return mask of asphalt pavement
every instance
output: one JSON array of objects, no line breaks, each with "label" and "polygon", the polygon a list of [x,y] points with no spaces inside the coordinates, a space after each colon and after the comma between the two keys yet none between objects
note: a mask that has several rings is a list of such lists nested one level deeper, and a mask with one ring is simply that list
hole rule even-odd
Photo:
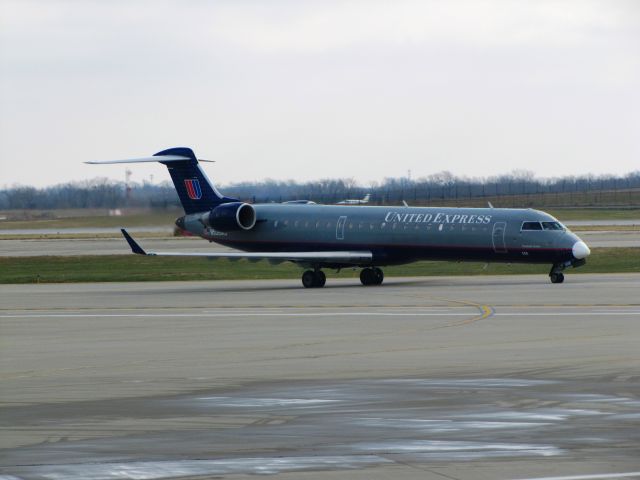
[{"label": "asphalt pavement", "polygon": [[243,478],[263,473],[278,478],[327,479],[342,478],[447,479],[587,479],[640,478],[640,274],[568,275],[565,284],[551,285],[545,275],[475,277],[391,278],[382,287],[363,287],[354,279],[330,279],[325,289],[302,289],[297,280],[29,285],[0,285],[0,479]]}]

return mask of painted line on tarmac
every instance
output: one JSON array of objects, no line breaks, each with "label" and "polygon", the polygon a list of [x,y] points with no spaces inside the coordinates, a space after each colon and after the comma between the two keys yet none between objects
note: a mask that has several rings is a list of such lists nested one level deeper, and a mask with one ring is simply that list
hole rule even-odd
[{"label": "painted line on tarmac", "polygon": [[535,477],[516,479],[519,480],[600,480],[624,478],[640,477],[640,471],[635,472],[615,473],[594,474],[580,475],[563,476],[545,477]]},{"label": "painted line on tarmac", "polygon": [[[327,311],[325,312],[229,312],[207,313],[95,313],[88,314],[76,313],[63,314],[59,313],[51,314],[0,314],[0,318],[128,318],[199,318],[222,317],[307,317],[348,316],[413,317],[427,317],[461,316],[468,317],[470,313],[416,312],[359,312]],[[621,312],[617,311],[609,312],[518,312],[511,313],[507,312],[496,312],[488,306],[482,306],[481,310],[482,314],[466,320],[465,324],[471,323],[494,316],[508,317],[513,316],[538,316],[542,317],[573,316],[600,316],[604,315],[617,316],[640,316],[640,311]]]},{"label": "painted line on tarmac", "polygon": [[[242,306],[232,305],[216,305],[214,310],[228,310],[255,309],[270,310],[281,309],[294,310],[303,308],[307,310],[311,309],[340,308],[350,309],[359,308],[384,308],[388,309],[395,308],[399,309],[426,308],[432,311],[459,308],[470,306],[481,308],[481,304],[470,303],[451,300],[446,300],[447,303],[457,302],[459,305],[430,304],[426,305],[362,304],[303,305],[273,305],[269,306],[257,305],[246,305]],[[564,308],[633,308],[640,307],[638,303],[628,304],[568,304],[564,305],[558,304],[503,304],[495,305],[491,308]],[[62,307],[0,308],[0,312],[10,312],[18,310],[25,312],[50,312],[55,311],[60,312],[97,311],[104,310],[106,307],[84,307],[80,308]],[[157,310],[158,307],[148,306],[132,307],[107,307],[111,311],[124,311]],[[184,306],[163,306],[163,310],[167,311],[184,310]],[[214,307],[205,305],[197,309],[214,309]]]},{"label": "painted line on tarmac", "polygon": [[613,315],[617,316],[640,315],[640,311],[631,311],[627,312],[613,311],[611,312],[528,312],[521,312],[507,313],[509,312],[496,313],[493,315],[498,316],[592,316]]},{"label": "painted line on tarmac", "polygon": [[[495,314],[495,310],[493,306],[468,300],[462,300],[439,297],[428,296],[427,298],[440,302],[444,302],[449,304],[448,308],[453,308],[470,307],[478,310],[478,314],[470,318],[461,321],[457,321],[443,325],[429,327],[431,328],[421,329],[421,331],[455,327],[469,325],[479,321],[487,319],[491,317]],[[424,297],[417,295],[408,295],[414,298],[423,299]],[[422,306],[422,308],[429,308],[428,306]],[[417,307],[420,308],[419,304]]]},{"label": "painted line on tarmac", "polygon": [[[378,308],[393,309],[427,308],[431,311],[456,308],[456,306],[435,304],[421,305],[369,304],[333,304],[329,305],[272,305],[268,306],[258,305],[223,305],[191,307],[199,309],[222,310],[257,309],[266,310],[286,309],[290,310],[301,309],[326,309],[347,308],[351,309],[360,308]],[[131,307],[51,307],[47,308],[43,307],[27,308],[0,308],[0,311],[11,312],[19,310],[25,312],[39,312],[68,311],[72,312],[85,311],[99,311],[107,309],[111,311],[153,310],[157,310],[159,307],[147,306],[133,306]],[[163,306],[162,310],[168,311],[182,310],[187,309],[183,306]],[[630,306],[639,306],[637,305],[627,305]]]},{"label": "painted line on tarmac", "polygon": [[240,317],[246,316],[261,317],[313,317],[336,316],[405,316],[409,317],[422,316],[462,316],[469,317],[469,313],[414,312],[350,312],[331,311],[327,312],[301,312],[297,313],[287,312],[272,312],[212,313],[181,313],[165,314],[161,313],[155,314],[151,313],[131,314],[109,314],[111,313],[99,314],[95,313],[87,314],[1,314],[0,318],[96,318],[113,317],[162,318],[181,318]]}]

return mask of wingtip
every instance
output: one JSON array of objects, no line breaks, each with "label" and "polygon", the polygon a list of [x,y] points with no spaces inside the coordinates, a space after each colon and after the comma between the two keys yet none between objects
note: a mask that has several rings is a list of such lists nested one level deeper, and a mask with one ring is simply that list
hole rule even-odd
[{"label": "wingtip", "polygon": [[121,231],[125,239],[131,248],[133,253],[142,255],[146,255],[146,252],[140,246],[128,233],[123,227]]}]

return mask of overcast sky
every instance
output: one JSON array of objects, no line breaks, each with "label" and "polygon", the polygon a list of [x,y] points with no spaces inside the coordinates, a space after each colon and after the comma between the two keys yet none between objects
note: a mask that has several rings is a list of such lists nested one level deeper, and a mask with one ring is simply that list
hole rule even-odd
[{"label": "overcast sky", "polygon": [[[221,183],[269,178],[306,180],[330,177],[352,177],[362,184],[411,171],[414,179],[447,169],[457,175],[488,176],[524,168],[544,177],[571,174],[625,173],[640,169],[640,1],[452,0],[337,1],[73,0],[0,0],[0,187],[20,183],[40,186],[101,176],[124,179],[125,166],[84,166],[83,161],[142,157],[172,146],[191,146],[199,157],[218,161],[205,167],[210,177]],[[133,165],[133,180],[170,178],[161,165]]]}]

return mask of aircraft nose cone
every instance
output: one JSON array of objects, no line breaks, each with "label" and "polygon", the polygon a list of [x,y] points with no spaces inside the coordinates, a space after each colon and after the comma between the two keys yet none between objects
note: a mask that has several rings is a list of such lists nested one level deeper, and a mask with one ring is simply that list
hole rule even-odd
[{"label": "aircraft nose cone", "polygon": [[572,248],[572,252],[573,256],[577,259],[583,259],[590,255],[590,250],[588,246],[582,241],[579,241],[574,244]]}]

